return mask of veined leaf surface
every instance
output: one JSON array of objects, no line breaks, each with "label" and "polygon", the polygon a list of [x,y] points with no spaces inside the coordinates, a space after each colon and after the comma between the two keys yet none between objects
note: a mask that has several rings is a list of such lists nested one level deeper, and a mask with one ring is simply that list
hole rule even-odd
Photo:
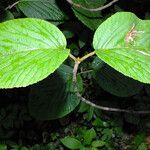
[{"label": "veined leaf surface", "polygon": [[[72,82],[72,78],[73,74],[72,73],[73,69],[70,67],[65,65],[61,65],[56,71],[47,78],[40,82],[35,85],[31,86],[31,91],[29,97],[29,110],[32,116],[40,120],[48,120],[57,119],[63,117],[68,114],[76,108],[80,101],[80,99],[75,95],[73,86]],[[83,90],[82,78],[79,75],[77,79],[78,87],[79,91],[82,92]]]},{"label": "veined leaf surface", "polygon": [[17,19],[5,22],[0,24],[0,88],[24,87],[37,82],[45,78],[50,74],[54,72],[63,62],[69,55],[69,51],[66,47],[66,40],[64,36],[58,28],[51,24],[43,20],[35,19],[27,18],[29,19]]},{"label": "veined leaf surface", "polygon": [[18,4],[19,8],[27,17],[34,18],[44,19],[54,21],[60,21],[58,22],[65,20],[66,18],[65,14],[61,11],[57,4],[56,0],[20,0]]},{"label": "veined leaf surface", "polygon": [[[73,6],[72,8],[75,15],[80,21],[92,30],[96,30],[98,26],[102,23],[104,19],[102,19],[102,16],[100,11],[94,12],[86,10],[81,7],[79,7]],[[103,6],[106,1],[107,0],[94,0],[94,2],[90,0],[73,0],[73,2],[84,7],[89,8],[97,8],[101,6]]]},{"label": "veined leaf surface", "polygon": [[118,71],[122,73],[127,76],[139,81],[146,83],[150,83],[150,29],[150,21],[146,20],[141,20],[133,14],[128,12],[119,12],[121,13],[117,13],[109,18],[103,23],[102,23],[96,31],[94,36],[93,45],[99,58]]}]

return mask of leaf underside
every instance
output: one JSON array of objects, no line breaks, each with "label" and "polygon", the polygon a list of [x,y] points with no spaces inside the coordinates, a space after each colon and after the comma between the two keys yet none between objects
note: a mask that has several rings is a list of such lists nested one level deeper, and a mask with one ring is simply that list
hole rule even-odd
[{"label": "leaf underside", "polygon": [[[81,7],[75,7],[75,6],[72,8],[75,15],[81,22],[92,30],[96,30],[98,27],[103,21],[102,16],[101,18],[101,13],[100,11],[96,12],[92,12],[92,11],[85,10]],[[73,0],[73,2],[84,7],[89,8],[97,8],[103,5],[106,1],[107,0],[100,0],[102,1],[96,0],[93,2],[90,0]]]},{"label": "leaf underside", "polygon": [[65,20],[66,16],[65,15],[59,8],[56,2],[56,0],[35,0],[37,1],[33,0],[20,0],[19,5],[18,3],[19,8],[27,17],[32,18],[36,18],[48,20],[55,21],[61,21]]},{"label": "leaf underside", "polygon": [[[29,97],[29,110],[32,116],[39,120],[48,120],[57,119],[62,117],[68,114],[76,108],[80,101],[78,97],[75,95],[72,84],[72,68],[68,66],[64,65],[61,65],[56,71],[47,78],[40,82],[35,85],[31,86],[31,91]],[[83,87],[82,83],[82,80],[80,76],[78,76],[78,81],[77,79],[79,91],[80,90],[81,92]]]}]

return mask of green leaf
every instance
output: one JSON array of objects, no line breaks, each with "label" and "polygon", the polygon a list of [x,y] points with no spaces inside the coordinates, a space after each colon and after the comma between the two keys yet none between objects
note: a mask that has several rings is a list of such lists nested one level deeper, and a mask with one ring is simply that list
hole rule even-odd
[{"label": "green leaf", "polygon": [[143,133],[138,133],[140,134],[137,134],[134,138],[132,143],[136,146],[138,147],[140,144],[144,142],[144,139],[145,137]]},{"label": "green leaf", "polygon": [[7,150],[7,146],[3,144],[0,144],[0,150]]},{"label": "green leaf", "polygon": [[[150,83],[150,31],[150,21],[146,20],[145,21],[141,20],[134,15],[134,14],[127,12],[121,12],[113,15],[100,25],[98,29],[96,31],[94,37],[93,44],[95,51],[99,58],[118,71],[122,73],[127,76],[139,81],[146,83]],[[131,33],[131,29],[135,34],[133,37],[133,41],[129,39],[129,33]]]},{"label": "green leaf", "polygon": [[97,140],[92,142],[92,147],[103,147],[105,144],[105,142],[101,140]]},{"label": "green leaf", "polygon": [[56,2],[56,0],[35,0],[37,1],[33,0],[20,0],[19,5],[18,3],[19,8],[27,17],[32,18],[36,18],[48,20],[55,21],[62,21],[66,19],[66,18],[65,14],[61,11]]},{"label": "green leaf", "polygon": [[94,70],[94,74],[93,74],[96,81],[100,87],[101,87],[108,92],[114,95],[121,97],[126,97],[134,95],[138,93],[139,93],[140,89],[141,91],[144,85],[139,82],[128,77],[120,73],[109,66],[105,64],[106,65],[104,65],[98,69],[98,68]]},{"label": "green leaf", "polygon": [[92,123],[93,126],[98,127],[104,127],[105,122],[101,120],[101,119],[97,117]]},{"label": "green leaf", "polygon": [[79,108],[78,112],[80,113],[89,112],[90,106],[87,104],[83,102],[81,102]]},{"label": "green leaf", "polygon": [[[64,65],[61,65],[56,71],[47,78],[34,86],[31,87],[31,91],[29,96],[29,110],[32,116],[40,120],[50,120],[60,118],[68,114],[76,108],[80,101],[74,93],[72,82],[72,68],[68,66]],[[78,80],[77,81],[79,90],[82,91],[82,80],[80,76],[78,76]]]},{"label": "green leaf", "polygon": [[138,148],[138,150],[148,150],[148,148],[146,144],[145,143],[141,143],[141,144]]},{"label": "green leaf", "polygon": [[105,64],[102,60],[97,57],[96,56],[92,63],[91,67],[95,70],[97,70],[103,67]]},{"label": "green leaf", "polygon": [[60,30],[53,25],[43,20],[35,19],[17,19],[5,22],[0,24],[0,88],[24,87],[37,82],[45,78],[50,74],[54,72],[63,62],[69,55],[69,51],[66,47],[66,40],[64,36]]},{"label": "green leaf", "polygon": [[109,139],[113,138],[114,133],[113,135],[113,129],[107,128],[105,128],[102,132],[103,136],[100,138],[104,141],[107,140],[111,140]]},{"label": "green leaf", "polygon": [[88,112],[84,114],[83,118],[87,120],[88,121],[89,121],[93,118],[94,112],[94,107],[90,106],[88,111],[86,111]]},{"label": "green leaf", "polygon": [[28,150],[28,147],[27,149],[24,145],[22,148],[21,146],[21,150]]},{"label": "green leaf", "polygon": [[69,137],[66,137],[62,139],[61,140],[62,144],[68,148],[72,150],[79,149],[83,146],[82,145],[80,141],[74,138],[67,136]]},{"label": "green leaf", "polygon": [[0,22],[3,22],[9,20],[14,19],[14,17],[12,13],[10,11],[6,10],[4,11],[2,11],[1,14],[0,18]]},{"label": "green leaf", "polygon": [[63,33],[67,39],[72,38],[74,35],[74,33],[68,30],[64,30]]},{"label": "green leaf", "polygon": [[[92,147],[91,150],[98,150],[98,148],[94,147]],[[89,150],[88,148],[87,150]]]},{"label": "green leaf", "polygon": [[90,128],[92,129],[87,130],[84,135],[84,144],[86,145],[90,145],[93,139],[96,138],[96,133],[94,129],[95,128]]},{"label": "green leaf", "polygon": [[[74,5],[73,10],[73,11],[76,17],[84,24],[92,30],[96,30],[97,28],[103,21],[102,16],[101,18],[101,14],[98,10],[98,12],[94,12],[86,10],[82,9],[84,8],[75,7]],[[93,2],[90,0],[73,0],[73,2],[84,7],[89,8],[96,8],[101,6],[107,1],[105,0],[100,0],[102,1],[96,0]]]}]

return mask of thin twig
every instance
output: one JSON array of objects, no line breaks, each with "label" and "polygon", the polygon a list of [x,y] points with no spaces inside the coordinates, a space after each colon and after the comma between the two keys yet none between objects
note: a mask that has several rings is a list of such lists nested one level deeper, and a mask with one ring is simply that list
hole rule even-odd
[{"label": "thin twig", "polygon": [[79,4],[74,3],[72,0],[65,0],[72,5],[83,9],[86,10],[94,12],[95,11],[100,11],[109,7],[118,1],[120,0],[113,0],[107,4],[103,6],[96,8],[88,8],[83,6]]},{"label": "thin twig", "polygon": [[19,3],[19,1],[18,1],[14,3],[13,4],[8,6],[8,7],[5,8],[5,10],[11,9]]},{"label": "thin twig", "polygon": [[139,111],[129,110],[116,108],[112,108],[98,105],[94,104],[96,103],[90,102],[88,99],[87,101],[84,97],[83,98],[79,92],[77,85],[77,73],[79,65],[80,64],[76,61],[74,66],[73,73],[73,84],[75,93],[80,100],[93,107],[101,110],[113,112],[120,112],[134,114],[150,114],[150,111]]},{"label": "thin twig", "polygon": [[69,54],[69,57],[75,61],[76,63],[77,59],[77,58],[71,54]]},{"label": "thin twig", "polygon": [[89,57],[93,56],[94,54],[95,56],[95,51],[92,52],[80,58],[80,63]]}]

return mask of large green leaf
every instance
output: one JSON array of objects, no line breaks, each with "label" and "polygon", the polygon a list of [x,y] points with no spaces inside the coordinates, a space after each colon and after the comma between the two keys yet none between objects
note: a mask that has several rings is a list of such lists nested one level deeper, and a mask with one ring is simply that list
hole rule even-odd
[{"label": "large green leaf", "polygon": [[101,67],[94,70],[94,77],[98,84],[105,90],[114,95],[121,97],[125,97],[134,95],[138,93],[139,93],[140,90],[142,90],[143,86],[141,83],[120,73],[109,66],[105,64]]},{"label": "large green leaf", "polygon": [[[99,58],[120,72],[127,76],[145,83],[150,83],[150,29],[150,21],[146,20],[141,20],[134,15],[134,14],[127,12],[121,12],[115,14],[109,18],[103,23],[102,23],[96,31],[94,36],[93,45]],[[128,36],[131,31],[135,33],[135,35],[130,36],[133,37],[133,41],[129,40],[129,36]]]},{"label": "large green leaf", "polygon": [[20,0],[20,1],[18,5],[20,10],[28,17],[33,18],[37,18],[49,20],[54,21],[62,21],[66,18],[65,14],[61,11],[56,2],[56,0]]},{"label": "large green leaf", "polygon": [[66,47],[66,40],[64,36],[58,28],[51,24],[45,21],[37,19],[31,19],[18,19],[5,22],[0,24],[0,88],[24,87],[37,82],[47,77],[51,73],[55,71],[69,55],[69,51]]},{"label": "large green leaf", "polygon": [[[68,66],[64,65],[61,65],[56,71],[47,78],[40,82],[34,86],[32,86],[30,94],[29,108],[31,115],[40,120],[48,120],[60,118],[68,114],[75,109],[75,108],[79,103],[80,101],[74,93],[72,82],[72,68]],[[80,76],[78,76],[78,87],[82,92],[82,80]]]},{"label": "large green leaf", "polygon": [[[74,13],[79,20],[92,30],[96,30],[97,28],[103,21],[101,14],[98,10],[98,12],[94,12],[86,10],[85,10],[82,8],[81,8],[74,6],[73,9]],[[101,6],[107,1],[105,0],[95,0],[94,2],[90,0],[73,0],[73,2],[84,7],[89,8],[96,8]]]}]

